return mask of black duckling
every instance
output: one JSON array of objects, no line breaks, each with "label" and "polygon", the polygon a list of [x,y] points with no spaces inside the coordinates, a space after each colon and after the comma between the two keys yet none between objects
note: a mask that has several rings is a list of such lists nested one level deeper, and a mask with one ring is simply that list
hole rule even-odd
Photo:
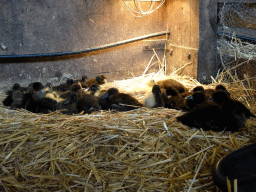
[{"label": "black duckling", "polygon": [[215,91],[222,90],[228,94],[230,96],[231,95],[224,85],[220,84],[215,87]]},{"label": "black duckling", "polygon": [[225,91],[221,90],[217,90],[212,96],[211,100],[220,105],[223,110],[228,110],[234,113],[244,114],[246,118],[255,117],[255,115],[251,113],[249,109],[239,101],[231,98],[229,94]]},{"label": "black duckling", "polygon": [[191,91],[194,92],[201,91],[201,92],[212,95],[215,91],[214,89],[209,89],[211,88],[207,89],[203,89],[205,88],[202,86],[197,86]]},{"label": "black duckling", "polygon": [[161,88],[169,89],[167,88],[172,87],[174,88],[180,93],[186,92],[187,90],[185,86],[181,83],[173,79],[167,79],[165,80],[161,80],[156,82],[156,85],[157,83],[160,87]]},{"label": "black duckling", "polygon": [[8,93],[10,94],[8,95],[7,96],[3,101],[4,102],[2,102],[4,106],[11,106],[11,105],[13,101],[12,97],[12,93]]},{"label": "black duckling", "polygon": [[11,107],[14,108],[22,108],[23,106],[23,98],[24,94],[23,92],[18,90],[19,91],[14,91],[12,94],[12,100],[13,100],[11,104]]},{"label": "black duckling", "polygon": [[214,89],[209,89],[211,88],[207,89],[203,89],[205,88],[202,86],[197,86],[190,92],[194,93],[195,92],[199,92],[197,91],[205,93],[206,100],[207,99],[209,99],[215,91]]},{"label": "black duckling", "polygon": [[143,100],[143,103],[145,106],[150,108],[163,107],[165,106],[164,97],[167,98],[167,96],[163,95],[159,86],[160,85],[154,85],[152,89],[152,92],[148,94],[146,94]]},{"label": "black duckling", "polygon": [[188,110],[191,110],[192,109],[197,105],[208,100],[207,96],[205,95],[207,94],[201,91],[197,91],[195,92],[190,96],[185,98],[185,102],[187,107],[188,107]]},{"label": "black duckling", "polygon": [[[219,107],[216,103],[209,101],[205,101],[198,104],[194,106],[191,110],[176,118],[178,122],[179,121],[185,125],[189,126],[190,127],[201,128],[206,131],[210,130],[217,131],[221,131],[225,129],[224,119],[222,115],[221,116],[221,111]],[[203,94],[205,93],[199,92]]]},{"label": "black duckling", "polygon": [[39,91],[43,89],[44,87],[42,83],[40,82],[35,82],[28,85],[33,88],[33,91]]},{"label": "black duckling", "polygon": [[99,98],[99,103],[102,109],[115,109],[118,111],[127,111],[135,109],[143,106],[143,104],[139,102],[136,98],[128,94],[124,93],[120,93],[118,89],[116,88],[111,88],[107,91],[108,92]]},{"label": "black duckling", "polygon": [[225,119],[226,130],[229,131],[237,131],[245,126],[246,120],[247,119],[251,117],[255,117],[255,115],[250,112],[250,110],[245,107],[242,103],[237,100],[230,98],[230,96],[227,92],[222,90],[219,90],[215,92],[210,99],[212,101],[219,105],[221,112],[222,115]]},{"label": "black duckling", "polygon": [[31,112],[36,113],[49,113],[56,110],[57,101],[53,99],[49,98],[37,98],[36,101],[33,97],[33,93],[25,93],[23,97],[23,108]]}]

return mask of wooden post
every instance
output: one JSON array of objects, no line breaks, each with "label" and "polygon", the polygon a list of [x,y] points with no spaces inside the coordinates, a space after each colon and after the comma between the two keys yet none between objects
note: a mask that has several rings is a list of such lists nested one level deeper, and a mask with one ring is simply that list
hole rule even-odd
[{"label": "wooden post", "polygon": [[197,76],[197,80],[201,83],[207,84],[212,82],[211,77],[215,78],[218,70],[220,66],[220,59],[217,52],[217,0],[200,0],[199,9],[199,46],[198,57]]}]

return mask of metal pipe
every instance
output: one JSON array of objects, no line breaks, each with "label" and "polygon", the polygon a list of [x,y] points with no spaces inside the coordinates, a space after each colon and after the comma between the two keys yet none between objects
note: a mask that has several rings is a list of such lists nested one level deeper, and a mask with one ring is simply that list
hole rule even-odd
[{"label": "metal pipe", "polygon": [[53,53],[37,54],[17,55],[0,55],[0,63],[18,63],[35,62],[52,61],[61,60],[72,59],[80,57],[82,57],[87,53],[109,48],[134,42],[149,38],[151,38],[168,34],[169,36],[170,32],[171,31],[162,31],[164,32],[160,32],[133,38],[127,40],[121,41],[115,43],[107,44],[93,48],[70,52],[61,52]]}]

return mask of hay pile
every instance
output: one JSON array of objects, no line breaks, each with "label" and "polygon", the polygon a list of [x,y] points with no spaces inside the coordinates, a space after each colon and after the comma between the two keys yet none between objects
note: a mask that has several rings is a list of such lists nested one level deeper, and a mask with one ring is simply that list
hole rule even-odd
[{"label": "hay pile", "polygon": [[[216,191],[211,175],[211,170],[214,164],[225,155],[243,146],[254,142],[256,137],[255,129],[256,121],[252,119],[248,120],[245,128],[239,132],[234,134],[223,132],[218,133],[189,128],[177,122],[174,118],[182,113],[178,110],[162,108],[153,109],[143,108],[127,112],[103,111],[85,115],[79,114],[71,116],[64,115],[59,112],[54,112],[50,114],[35,114],[22,110],[11,110],[0,106],[1,119],[0,128],[0,144],[1,148],[0,159],[1,174],[0,179],[0,191],[88,191],[92,192],[103,191],[119,192],[148,191]],[[122,91],[129,90],[129,85],[142,84],[150,78],[163,79],[168,77],[155,74],[151,76],[140,77],[106,84],[105,88],[115,86]],[[255,103],[239,85],[225,84],[230,92],[237,98],[250,105],[252,113],[256,112]],[[181,82],[189,88],[201,84],[189,77],[172,75],[171,77]],[[143,94],[134,92],[138,99],[143,99]],[[216,82],[204,87],[214,87]],[[1,102],[4,98],[4,94],[1,94]]]}]

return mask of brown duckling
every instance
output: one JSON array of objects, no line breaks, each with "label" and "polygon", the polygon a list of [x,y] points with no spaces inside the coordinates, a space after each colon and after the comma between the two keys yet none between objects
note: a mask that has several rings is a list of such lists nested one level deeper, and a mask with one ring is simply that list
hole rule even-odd
[{"label": "brown duckling", "polygon": [[80,97],[82,96],[83,92],[81,83],[77,82],[79,83],[75,83],[71,85],[70,89],[62,93],[58,93],[59,97],[62,98],[66,99],[72,92],[76,92],[79,93]]},{"label": "brown duckling", "polygon": [[63,102],[59,102],[57,105],[57,110],[64,109],[68,110],[67,111],[63,113],[70,114],[81,113],[82,111],[85,113],[90,113],[94,111],[102,109],[98,102],[98,100],[95,96],[88,94],[83,94],[82,98],[81,96],[80,98],[79,93],[75,92],[71,92],[69,96]]},{"label": "brown duckling", "polygon": [[187,105],[186,107],[186,102],[184,96],[183,98],[176,89],[172,87],[169,87],[167,91],[169,95],[168,97],[168,101],[166,103],[165,107],[168,108],[182,110],[188,110]]},{"label": "brown duckling", "polygon": [[91,94],[97,97],[101,97],[103,95],[108,91],[106,90],[101,90],[99,84],[92,84],[87,91]]},{"label": "brown duckling", "polygon": [[93,95],[89,94],[82,94],[84,95],[80,98],[78,98],[77,103],[77,107],[80,113],[81,112],[88,113],[88,114],[94,111],[98,111],[101,110],[101,106],[99,104],[98,98]]},{"label": "brown duckling", "polygon": [[70,78],[68,78],[66,82],[67,83],[63,83],[57,86],[53,86],[53,91],[59,91],[64,92],[70,89],[71,85],[75,84],[74,83],[74,80]]},{"label": "brown duckling", "polygon": [[78,96],[77,93],[73,92],[70,94],[69,94],[67,98],[63,100],[58,102],[56,106],[56,110],[61,110],[66,109],[61,113],[72,115],[70,114],[75,114],[79,113],[79,111],[77,107],[77,102],[76,104]]},{"label": "brown duckling", "polygon": [[82,83],[83,83],[89,78],[85,75],[82,75],[82,78],[77,80],[74,80],[74,83],[79,83],[77,82]]},{"label": "brown duckling", "polygon": [[187,89],[186,88],[183,84],[173,79],[164,79],[166,80],[161,80],[156,82],[156,85],[157,83],[160,87],[161,88],[169,89],[167,88],[172,87],[174,88],[180,93],[186,92]]},{"label": "brown duckling", "polygon": [[99,98],[99,103],[102,109],[115,109],[118,111],[126,111],[135,109],[143,106],[143,104],[139,102],[136,98],[128,94],[124,93],[120,93],[118,89],[116,88],[111,88],[107,91],[108,92]]},{"label": "brown duckling", "polygon": [[87,79],[84,83],[83,81],[82,86],[83,88],[87,88],[89,87],[93,84],[98,84],[100,85],[105,83],[106,81],[105,82],[106,77],[103,75],[99,75],[94,79]]}]

